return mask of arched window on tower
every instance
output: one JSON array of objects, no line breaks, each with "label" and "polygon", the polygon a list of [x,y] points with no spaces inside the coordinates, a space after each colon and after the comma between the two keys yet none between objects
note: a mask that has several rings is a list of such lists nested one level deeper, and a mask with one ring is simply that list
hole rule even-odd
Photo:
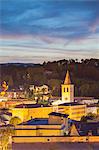
[{"label": "arched window on tower", "polygon": [[69,92],[69,89],[67,87],[67,92]]},{"label": "arched window on tower", "polygon": [[64,91],[65,93],[65,89],[64,87]]}]

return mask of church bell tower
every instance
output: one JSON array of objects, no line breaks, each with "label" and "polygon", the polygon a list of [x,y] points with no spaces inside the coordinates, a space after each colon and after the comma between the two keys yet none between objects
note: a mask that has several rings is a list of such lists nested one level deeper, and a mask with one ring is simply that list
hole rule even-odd
[{"label": "church bell tower", "polygon": [[69,103],[74,102],[74,86],[71,82],[69,71],[67,70],[66,76],[64,81],[64,85],[63,83],[61,89],[62,93],[61,91],[62,95],[62,101],[66,103]]}]

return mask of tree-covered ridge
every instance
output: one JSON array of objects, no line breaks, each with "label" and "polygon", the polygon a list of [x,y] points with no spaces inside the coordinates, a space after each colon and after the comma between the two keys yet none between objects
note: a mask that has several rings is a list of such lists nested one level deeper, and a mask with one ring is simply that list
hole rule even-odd
[{"label": "tree-covered ridge", "polygon": [[41,85],[45,84],[49,85],[50,89],[52,90],[52,94],[58,96],[60,96],[60,89],[62,83],[63,83],[65,76],[67,68],[70,72],[71,77],[72,81],[75,85],[75,96],[90,96],[99,97],[99,59],[87,59],[83,60],[83,59],[79,62],[76,58],[76,60],[71,59],[69,60],[64,60],[66,59],[52,62],[45,62],[42,64],[36,64],[38,65],[32,64],[1,64],[0,67],[0,82],[4,81],[5,80],[9,84],[9,88],[12,88],[19,87],[19,85],[23,85],[26,89],[31,84],[37,85]]}]

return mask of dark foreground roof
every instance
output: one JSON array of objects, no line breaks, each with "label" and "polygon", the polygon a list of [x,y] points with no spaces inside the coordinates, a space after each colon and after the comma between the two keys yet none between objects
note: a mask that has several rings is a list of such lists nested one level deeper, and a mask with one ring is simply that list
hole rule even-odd
[{"label": "dark foreground roof", "polygon": [[49,106],[37,104],[19,104],[18,106],[17,104],[15,108],[32,108],[45,107],[49,107]]},{"label": "dark foreground roof", "polygon": [[49,112],[49,115],[58,116],[66,118],[70,115],[67,114],[64,114],[55,112],[51,112],[50,114]]},{"label": "dark foreground roof", "polygon": [[1,111],[0,116],[2,115],[5,115],[12,116],[12,113],[8,112],[4,111],[6,112],[2,112]]},{"label": "dark foreground roof", "polygon": [[81,125],[81,129],[79,130],[83,131],[83,132],[86,136],[90,130],[92,133],[92,135],[99,135],[99,131],[98,133],[99,127],[99,122],[93,122],[91,123],[84,123]]},{"label": "dark foreground roof", "polygon": [[41,118],[37,119],[32,119],[22,123],[19,125],[47,125],[48,123],[48,119],[44,119]]},{"label": "dark foreground roof", "polygon": [[80,104],[76,102],[73,102],[69,103],[65,103],[58,105],[61,106],[73,106],[78,105],[82,105],[84,104]]},{"label": "dark foreground roof", "polygon": [[99,130],[98,132],[99,128],[99,121],[97,122],[85,122],[75,121],[71,120],[73,121],[69,121],[69,123],[74,123],[76,126],[78,130],[80,135],[84,135],[84,136],[88,135],[89,131],[90,133],[91,131],[92,135],[99,135]]}]

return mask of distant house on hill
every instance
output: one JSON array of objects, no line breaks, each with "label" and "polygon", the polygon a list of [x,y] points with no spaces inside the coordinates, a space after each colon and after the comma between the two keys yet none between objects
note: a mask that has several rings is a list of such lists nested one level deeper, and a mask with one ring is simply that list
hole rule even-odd
[{"label": "distant house on hill", "polygon": [[25,98],[25,92],[20,90],[16,90],[12,91],[14,90],[10,90],[6,92],[6,97],[8,97],[10,99],[14,99]]},{"label": "distant house on hill", "polygon": [[46,94],[50,93],[49,92],[49,89],[47,85],[43,85],[41,86],[36,86],[34,87],[35,93]]}]

